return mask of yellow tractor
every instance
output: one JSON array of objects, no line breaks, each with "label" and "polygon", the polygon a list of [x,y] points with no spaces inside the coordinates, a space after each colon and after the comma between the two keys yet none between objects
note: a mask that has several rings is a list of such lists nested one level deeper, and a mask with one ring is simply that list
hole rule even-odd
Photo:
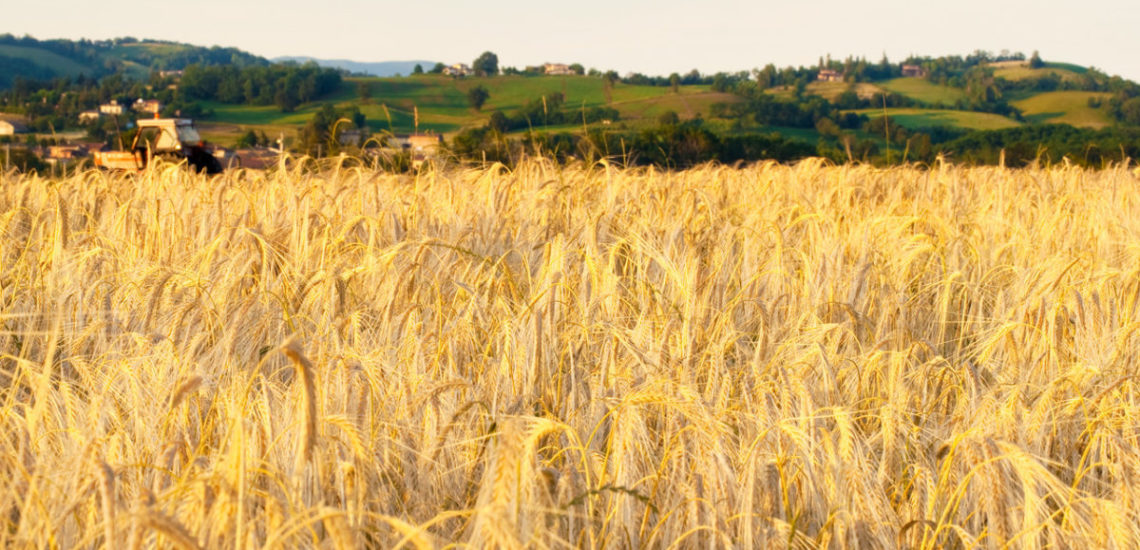
[{"label": "yellow tractor", "polygon": [[170,162],[186,161],[187,165],[196,171],[204,171],[209,174],[221,173],[223,168],[220,162],[214,155],[212,149],[203,141],[191,120],[179,118],[138,119],[136,132],[129,151],[96,152],[94,162],[97,167],[114,170],[141,171],[155,158],[161,158]]}]

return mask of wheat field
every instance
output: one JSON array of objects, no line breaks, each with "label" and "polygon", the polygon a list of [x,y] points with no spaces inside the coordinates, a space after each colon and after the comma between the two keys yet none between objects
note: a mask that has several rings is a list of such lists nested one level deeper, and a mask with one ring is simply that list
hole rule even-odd
[{"label": "wheat field", "polygon": [[828,166],[812,159],[795,165],[709,166],[678,172],[528,162],[513,170],[442,168],[404,176],[333,165],[317,170],[236,171],[210,179],[166,165],[134,177],[88,171],[63,180],[0,174],[0,548],[1140,548],[1140,173],[1124,165],[1106,169]]}]

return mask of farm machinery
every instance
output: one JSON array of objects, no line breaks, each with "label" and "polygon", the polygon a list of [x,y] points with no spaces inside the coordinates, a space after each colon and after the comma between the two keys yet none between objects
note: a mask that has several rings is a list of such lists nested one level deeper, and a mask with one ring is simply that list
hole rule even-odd
[{"label": "farm machinery", "polygon": [[170,162],[186,161],[187,165],[196,171],[204,171],[209,174],[221,173],[223,169],[221,162],[214,156],[213,149],[203,141],[191,120],[179,118],[138,119],[136,132],[129,150],[123,151],[100,152],[95,154],[94,162],[97,167],[114,170],[141,171],[155,158],[161,158]]}]

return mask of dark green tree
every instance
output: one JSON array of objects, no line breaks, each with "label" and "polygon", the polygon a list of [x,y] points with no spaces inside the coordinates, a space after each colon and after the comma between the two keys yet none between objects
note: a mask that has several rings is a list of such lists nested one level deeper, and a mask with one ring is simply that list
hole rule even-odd
[{"label": "dark green tree", "polygon": [[486,51],[475,59],[472,65],[473,70],[477,76],[492,76],[497,75],[499,71],[497,55],[489,51]]},{"label": "dark green tree", "polygon": [[290,112],[294,111],[300,102],[297,96],[297,92],[295,88],[288,86],[280,86],[274,96],[274,104],[283,112]]},{"label": "dark green tree", "polygon": [[437,62],[429,72],[431,74],[441,74],[447,66],[441,62]]},{"label": "dark green tree", "polygon": [[1028,63],[1030,68],[1034,68],[1035,69],[1044,67],[1045,64],[1039,55],[1038,51],[1035,50],[1030,58]]},{"label": "dark green tree", "polygon": [[421,64],[416,64],[413,69],[412,75],[421,75],[425,72]]},{"label": "dark green tree", "polygon": [[585,70],[583,66],[579,63],[574,63],[569,65],[569,69],[576,75],[581,75],[585,74]]},{"label": "dark green tree", "polygon": [[495,110],[492,114],[488,126],[492,129],[500,133],[507,133],[510,129],[510,120],[501,110]]},{"label": "dark green tree", "polygon": [[237,139],[236,146],[239,148],[248,148],[257,146],[259,143],[259,138],[257,134],[254,130],[251,129]]},{"label": "dark green tree", "polygon": [[322,156],[333,153],[329,148],[336,148],[335,139],[330,139],[330,134],[333,126],[339,118],[337,112],[331,104],[326,103],[314,115],[300,132],[300,146],[305,153],[315,156]]},{"label": "dark green tree", "polygon": [[603,91],[606,103],[612,103],[612,90],[615,83],[620,79],[616,71],[610,70],[602,74],[603,86]]},{"label": "dark green tree", "polygon": [[677,73],[672,73],[669,77],[669,81],[671,88],[672,92],[675,94],[679,93],[679,88],[681,81],[681,76]]},{"label": "dark green tree", "polygon": [[468,102],[476,111],[480,111],[484,104],[490,96],[489,92],[483,85],[479,85],[468,90],[467,95]]}]

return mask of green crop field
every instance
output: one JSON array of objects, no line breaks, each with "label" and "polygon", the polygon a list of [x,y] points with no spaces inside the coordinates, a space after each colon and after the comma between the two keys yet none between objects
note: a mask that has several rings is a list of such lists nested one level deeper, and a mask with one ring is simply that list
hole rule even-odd
[{"label": "green crop field", "polygon": [[881,83],[882,87],[890,91],[930,104],[952,104],[965,97],[964,91],[958,88],[935,84],[921,78],[899,78]]},{"label": "green crop field", "polygon": [[738,97],[728,93],[708,92],[695,92],[693,93],[670,94],[622,102],[618,102],[613,105],[620,113],[623,120],[638,119],[654,119],[664,113],[670,111],[676,112],[681,119],[690,119],[698,116],[707,117],[713,103],[728,103],[741,101]]},{"label": "green crop field", "polygon": [[1042,93],[1014,102],[1013,105],[1022,111],[1029,121],[1044,123],[1064,123],[1080,127],[1101,128],[1112,124],[1112,120],[1104,108],[1092,108],[1088,103],[1090,98],[1099,99],[1106,103],[1111,94],[1105,93],[1077,91],[1056,91]]},{"label": "green crop field", "polygon": [[1050,66],[1036,69],[1025,66],[1014,66],[999,68],[994,71],[994,77],[999,77],[1007,80],[1014,81],[1033,78],[1038,78],[1054,74],[1059,76],[1065,81],[1072,81],[1079,78],[1079,73],[1069,68],[1068,64],[1053,64]]},{"label": "green crop field", "polygon": [[[862,98],[868,98],[882,91],[877,85],[867,83],[828,82],[818,81],[810,82],[806,87],[806,93],[812,95],[817,95],[829,100],[834,100],[839,97],[842,93],[852,89]],[[769,93],[786,97],[791,95],[791,88],[784,86],[770,89]]]},{"label": "green crop field", "polygon": [[89,69],[83,65],[71,59],[43,49],[9,45],[0,45],[0,55],[17,58],[23,58],[54,71],[59,76],[77,76],[83,73],[90,73]]},{"label": "green crop field", "polygon": [[[1009,128],[1019,126],[1018,122],[996,114],[967,111],[901,108],[892,108],[886,110],[887,115],[897,123],[907,128],[918,128],[942,126],[949,126],[975,130],[988,130]],[[880,109],[865,109],[853,111],[873,118],[882,115],[884,111]]]}]

